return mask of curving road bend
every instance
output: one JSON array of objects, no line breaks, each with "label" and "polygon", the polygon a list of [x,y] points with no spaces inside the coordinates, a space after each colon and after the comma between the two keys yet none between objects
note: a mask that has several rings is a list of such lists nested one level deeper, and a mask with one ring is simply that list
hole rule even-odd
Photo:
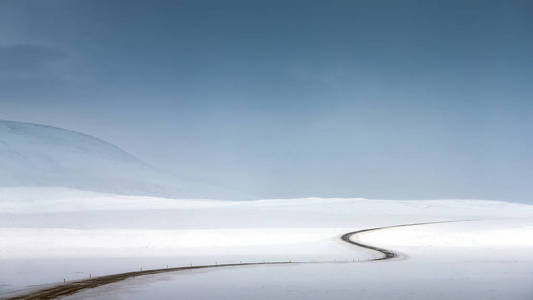
[{"label": "curving road bend", "polygon": [[[445,223],[461,222],[474,221],[472,220],[461,220],[457,221],[444,221],[430,222],[416,223],[397,225],[388,226],[372,228],[360,230],[343,234],[341,237],[342,240],[346,242],[357,246],[363,248],[376,251],[382,254],[382,257],[366,260],[367,261],[374,261],[385,260],[395,258],[400,256],[399,252],[363,243],[354,239],[357,234],[365,233],[369,232],[374,231],[404,227],[425,225]],[[405,257],[406,255],[401,254]]]},{"label": "curving road bend", "polygon": [[[3,299],[7,300],[32,299],[51,299],[74,294],[85,289],[94,288],[127,279],[131,277],[171,272],[199,269],[243,266],[285,264],[303,264],[326,263],[334,263],[331,261],[316,261],[312,262],[304,261],[278,261],[276,262],[258,262],[244,263],[222,264],[191,266],[148,270],[122,273],[102,276],[84,280],[74,281],[38,290],[31,291],[27,293]],[[341,236],[341,240],[350,244],[363,248],[379,252],[383,256],[366,260],[356,261],[359,262],[378,261],[390,259],[398,257],[400,254],[392,250],[362,243],[356,239],[356,235],[368,232],[402,227],[454,222],[462,222],[460,221],[441,221],[437,222],[432,222],[405,224],[365,229],[346,233]],[[333,261],[337,263],[356,263],[351,261]]]}]

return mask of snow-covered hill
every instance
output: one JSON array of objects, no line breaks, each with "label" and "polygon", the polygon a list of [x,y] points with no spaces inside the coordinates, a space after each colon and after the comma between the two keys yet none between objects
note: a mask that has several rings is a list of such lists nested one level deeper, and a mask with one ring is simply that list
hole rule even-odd
[{"label": "snow-covered hill", "polygon": [[143,195],[162,196],[176,198],[198,198],[231,199],[244,197],[239,193],[203,184],[199,184],[176,179],[149,166],[133,156],[117,147],[94,137],[77,132],[43,125],[0,120],[0,187],[27,186],[45,186],[66,187],[86,190],[133,195]]}]

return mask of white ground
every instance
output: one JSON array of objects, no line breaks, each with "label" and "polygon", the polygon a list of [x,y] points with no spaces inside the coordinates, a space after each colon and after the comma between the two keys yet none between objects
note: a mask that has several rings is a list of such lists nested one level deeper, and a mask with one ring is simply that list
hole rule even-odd
[{"label": "white ground", "polygon": [[511,220],[510,219],[416,226],[364,233],[359,239],[366,243],[371,242],[407,253],[408,258],[387,261],[364,263],[348,263],[246,267],[205,270],[140,277],[79,293],[65,299],[215,299],[408,299],[469,299],[533,299],[533,257],[531,253],[533,226],[533,219]]},{"label": "white ground", "polygon": [[[0,297],[31,286],[89,277],[89,273],[94,276],[149,268],[245,261],[282,260],[349,260],[375,257],[375,253],[342,242],[338,237],[345,232],[372,227],[421,222],[474,219],[479,221],[398,228],[364,234],[360,237],[363,242],[398,250],[408,255],[409,259],[360,264],[260,267],[194,272],[135,280],[146,283],[134,287],[139,300],[152,293],[167,293],[166,298],[179,298],[176,293],[199,299],[214,295],[199,286],[208,284],[234,298],[255,298],[246,292],[263,295],[255,299],[283,298],[324,298],[324,292],[331,291],[331,298],[342,298],[346,294],[360,293],[365,299],[389,297],[395,293],[407,300],[411,292],[420,299],[445,288],[470,288],[465,292],[451,295],[457,298],[475,295],[489,299],[525,299],[524,295],[533,295],[525,283],[533,280],[533,257],[531,253],[533,230],[533,206],[492,201],[470,200],[406,201],[352,199],[296,199],[237,202],[204,200],[178,200],[147,197],[120,196],[58,188],[1,188],[0,196]],[[121,299],[130,297],[128,282],[84,292],[79,295],[111,297],[106,291]],[[409,291],[405,285],[420,287]],[[229,289],[235,283],[242,289]],[[386,282],[390,289],[383,289],[382,282]],[[504,293],[513,297],[501,298]]]}]

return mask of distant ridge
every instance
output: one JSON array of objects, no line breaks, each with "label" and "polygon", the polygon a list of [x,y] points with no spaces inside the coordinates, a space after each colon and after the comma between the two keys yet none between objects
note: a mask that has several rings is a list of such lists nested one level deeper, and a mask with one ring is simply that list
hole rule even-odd
[{"label": "distant ridge", "polygon": [[144,195],[177,198],[245,199],[250,197],[239,192],[213,186],[181,180],[159,171],[118,147],[114,145],[89,135],[65,129],[44,125],[20,122],[0,120],[0,187],[19,186],[50,186],[65,187],[102,192],[132,195]]}]

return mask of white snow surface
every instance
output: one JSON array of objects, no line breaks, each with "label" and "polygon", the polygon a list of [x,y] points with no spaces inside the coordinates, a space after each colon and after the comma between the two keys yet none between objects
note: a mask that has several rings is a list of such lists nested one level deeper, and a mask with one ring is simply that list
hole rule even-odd
[{"label": "white snow surface", "polygon": [[232,199],[247,197],[241,193],[208,185],[178,179],[153,168],[118,147],[94,137],[74,131],[43,125],[0,120],[0,186],[9,187],[26,187],[30,186],[63,187],[131,195],[143,195],[162,196],[174,198],[206,198]]},{"label": "white snow surface", "polygon": [[532,260],[504,259],[515,254],[511,251],[504,256],[494,255],[489,257],[475,258],[462,251],[460,261],[456,255],[453,260],[436,257],[411,257],[407,260],[366,263],[311,264],[229,268],[180,272],[131,278],[125,281],[83,291],[64,299],[122,299],[126,300],[151,299],[240,299],[267,300],[271,299],[286,300],[302,299],[315,300],[329,299],[334,300],[357,299],[373,300],[394,299],[417,300],[470,300],[477,299],[520,300],[531,300],[533,294],[531,269],[533,265]]},{"label": "white snow surface", "polygon": [[281,299],[372,299],[444,300],[448,299],[465,300],[477,299],[526,300],[532,299],[533,261],[531,237],[533,230],[533,218],[511,219],[507,218],[451,223],[429,224],[366,232],[356,237],[360,241],[401,252],[400,258],[385,261],[361,263],[339,260],[335,263],[317,264],[299,264],[253,267],[222,268],[179,272],[137,277],[98,288],[85,290],[65,299],[126,299],[131,300],[155,298],[162,299]]},{"label": "white snow surface", "polygon": [[499,260],[513,249],[523,249],[513,257],[519,261],[531,261],[531,239],[525,237],[532,235],[533,205],[477,200],[438,200],[416,201],[371,200],[359,198],[347,199],[326,199],[316,198],[243,201],[198,200],[116,195],[65,188],[41,187],[5,187],[0,189],[0,293],[6,295],[30,286],[84,278],[90,273],[94,276],[151,268],[244,261],[287,260],[301,261],[364,260],[380,255],[372,251],[358,248],[341,241],[340,236],[347,232],[366,228],[411,223],[458,220],[474,220],[465,222],[415,226],[366,233],[359,237],[364,242],[392,248],[408,255],[408,262],[430,253],[444,253],[444,256],[464,257],[464,250],[489,253],[482,258],[490,261],[492,253],[500,253]]},{"label": "white snow surface", "polygon": [[393,228],[386,230],[362,233],[357,236],[357,239],[367,244],[376,245],[398,249],[409,249],[413,247],[437,247],[442,248],[465,247],[485,247],[489,248],[500,247],[533,247],[533,223],[531,219],[507,219],[503,220],[481,220],[466,222],[451,223],[429,224],[419,226],[401,227]]}]

